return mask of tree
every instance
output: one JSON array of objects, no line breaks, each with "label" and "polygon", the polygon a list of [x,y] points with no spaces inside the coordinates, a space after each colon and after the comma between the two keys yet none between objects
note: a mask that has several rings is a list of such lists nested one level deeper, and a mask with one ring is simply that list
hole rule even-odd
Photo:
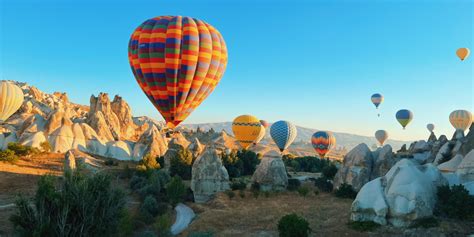
[{"label": "tree", "polygon": [[184,200],[184,196],[186,193],[186,188],[182,180],[179,176],[174,176],[171,180],[167,185],[166,187],[166,191],[168,198],[173,206],[183,201]]},{"label": "tree", "polygon": [[191,178],[192,166],[194,159],[193,161],[193,156],[191,152],[186,149],[180,149],[177,154],[170,159],[170,175],[174,176],[177,175],[181,177],[181,178],[185,180],[190,180]]},{"label": "tree", "polygon": [[51,152],[52,148],[49,142],[47,141],[45,141],[41,143],[40,144],[41,149],[45,152]]},{"label": "tree", "polygon": [[309,223],[303,218],[295,214],[288,214],[290,215],[286,215],[280,219],[278,224],[279,236],[282,237],[307,237],[311,231],[311,228],[309,227]]}]

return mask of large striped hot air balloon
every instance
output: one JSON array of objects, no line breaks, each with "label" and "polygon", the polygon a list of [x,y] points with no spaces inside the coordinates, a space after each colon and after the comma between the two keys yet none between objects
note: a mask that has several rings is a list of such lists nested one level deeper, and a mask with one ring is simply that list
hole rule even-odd
[{"label": "large striped hot air balloon", "polygon": [[227,63],[227,49],[223,37],[214,27],[203,21],[194,18],[178,16],[160,16],[145,21],[134,31],[129,42],[128,56],[132,71],[139,85],[149,99],[164,118],[169,128],[173,128],[187,118],[191,112],[203,102],[214,89],[222,77]]},{"label": "large striped hot air balloon", "polygon": [[403,110],[399,110],[396,114],[396,118],[402,126],[404,130],[408,124],[412,121],[413,117],[413,113],[410,111],[406,109],[401,109]]},{"label": "large striped hot air balloon", "polygon": [[287,121],[280,121],[273,123],[271,127],[270,128],[270,134],[273,140],[277,146],[280,150],[282,152],[289,147],[296,137],[297,135],[297,130],[295,126],[291,123]]},{"label": "large striped hot air balloon", "polygon": [[463,131],[463,132],[468,129],[471,125],[473,121],[472,120],[472,113],[466,110],[456,110],[452,112],[449,117],[450,122],[454,128],[458,131]]},{"label": "large striped hot air balloon", "polygon": [[457,56],[462,60],[460,61],[464,61],[467,57],[469,57],[470,52],[469,48],[459,48],[456,52]]},{"label": "large striped hot air balloon", "polygon": [[10,82],[5,81],[1,81],[0,84],[0,122],[4,122],[6,120],[18,110],[21,106],[24,100],[24,96],[23,92],[19,87],[14,84]]},{"label": "large striped hot air balloon", "polygon": [[232,126],[232,130],[235,137],[243,149],[247,149],[251,145],[255,143],[259,137],[262,129],[264,129],[259,120],[255,117],[251,115],[241,115],[234,119]]},{"label": "large striped hot air balloon", "polygon": [[314,133],[311,139],[312,146],[321,158],[324,158],[329,151],[336,145],[336,140],[334,136],[331,132],[323,131],[319,131],[315,133]]},{"label": "large striped hot air balloon", "polygon": [[384,130],[377,130],[375,133],[375,137],[380,144],[381,145],[383,146],[384,142],[387,140],[388,136],[388,132]]},{"label": "large striped hot air balloon", "polygon": [[[378,93],[371,95],[371,100],[374,105],[375,105],[375,106],[377,110],[380,105],[384,100],[384,99],[383,95],[382,95]],[[380,114],[377,115],[380,116]]]}]

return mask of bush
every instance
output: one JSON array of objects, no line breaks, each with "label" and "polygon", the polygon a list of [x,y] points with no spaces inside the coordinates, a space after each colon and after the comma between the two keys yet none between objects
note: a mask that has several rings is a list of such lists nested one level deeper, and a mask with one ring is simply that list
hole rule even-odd
[{"label": "bush", "polygon": [[12,143],[8,143],[8,150],[9,150],[13,151],[15,155],[20,156],[25,156],[39,152],[38,149],[33,148],[28,146],[21,145],[20,143],[14,142],[10,142]]},{"label": "bush", "polygon": [[436,218],[432,217],[429,217],[420,219],[414,221],[412,225],[410,225],[410,228],[430,228],[439,226],[439,222]]},{"label": "bush", "polygon": [[170,166],[169,171],[171,176],[175,176],[177,175],[181,177],[181,178],[185,180],[189,180],[191,179],[192,169],[193,157],[191,152],[186,149],[180,149],[177,155],[172,157],[170,160]]},{"label": "bush", "polygon": [[332,182],[327,180],[327,179],[323,177],[319,177],[321,178],[318,178],[314,181],[315,185],[320,191],[325,192],[331,192],[333,188],[333,186]]},{"label": "bush", "polygon": [[112,159],[108,159],[103,163],[107,166],[117,166],[118,164],[118,162],[117,162]]},{"label": "bush", "polygon": [[159,169],[161,167],[156,158],[151,156],[149,154],[145,156],[144,156],[142,160],[139,161],[139,165],[143,166],[146,170],[151,169]]},{"label": "bush", "polygon": [[214,236],[213,232],[193,232],[189,234],[188,237],[212,237]]},{"label": "bush", "polygon": [[133,219],[129,212],[128,212],[126,208],[123,209],[122,217],[120,220],[118,234],[119,232],[119,236],[124,237],[128,236],[132,236],[134,227],[133,223]]},{"label": "bush", "polygon": [[295,214],[288,214],[290,215],[286,215],[279,220],[278,226],[279,236],[282,237],[307,237],[311,231],[309,224],[304,218],[300,217]]},{"label": "bush", "polygon": [[301,185],[301,181],[300,180],[291,178],[292,179],[288,179],[288,184],[287,188],[289,191],[293,191],[297,190],[300,186]]},{"label": "bush", "polygon": [[348,224],[350,228],[355,230],[363,232],[368,231],[372,231],[380,227],[380,224],[376,223],[372,221],[356,221],[352,222],[349,222]]},{"label": "bush", "polygon": [[172,220],[170,216],[168,214],[164,214],[164,215],[159,216],[156,221],[156,222],[153,227],[158,234],[159,237],[165,237],[172,236],[170,229],[172,224]]},{"label": "bush", "polygon": [[17,162],[19,159],[19,157],[11,150],[7,149],[3,151],[0,151],[0,161],[4,161],[8,162],[13,163]]},{"label": "bush", "polygon": [[20,236],[111,236],[116,235],[122,218],[124,214],[125,196],[123,192],[112,187],[110,177],[104,174],[99,173],[89,177],[83,176],[77,172],[71,173],[67,172],[57,188],[55,185],[55,179],[51,176],[43,176],[39,181],[36,193],[32,201],[20,196],[16,201],[17,210],[10,219],[14,226]]},{"label": "bush", "polygon": [[336,197],[342,198],[355,199],[357,195],[357,193],[350,184],[343,183],[338,189],[336,189],[335,193],[334,193]]},{"label": "bush", "polygon": [[155,216],[156,217],[158,215],[159,211],[158,200],[157,202],[156,198],[150,195],[146,197],[141,205],[140,210],[140,214],[144,221],[148,223],[152,223]]},{"label": "bush", "polygon": [[245,198],[245,194],[244,190],[240,190],[239,192],[239,196],[242,198]]},{"label": "bush", "polygon": [[40,143],[40,146],[43,152],[51,152],[52,148],[49,142],[47,141],[43,141],[45,142]]},{"label": "bush", "polygon": [[323,177],[327,178],[325,179],[333,180],[333,179],[336,174],[338,170],[335,164],[329,164],[329,165],[323,168],[322,171]]},{"label": "bush", "polygon": [[165,172],[161,170],[151,170],[145,173],[138,173],[133,176],[130,180],[130,186],[133,191],[140,195],[143,200],[146,196],[151,195],[155,197],[159,197],[161,193],[163,193],[164,188],[170,179],[169,175]]},{"label": "bush", "polygon": [[290,167],[294,169],[294,171],[299,172],[310,172],[315,173],[322,172],[325,167],[332,165],[334,165],[334,163],[328,159],[321,159],[317,157],[309,156],[300,157],[288,156],[287,157],[286,155],[282,157],[286,167]]},{"label": "bush", "polygon": [[226,190],[225,193],[229,198],[229,199],[233,199],[235,197],[235,193],[231,190]]},{"label": "bush", "polygon": [[166,192],[169,199],[172,205],[174,206],[179,203],[183,201],[184,196],[186,192],[186,188],[184,184],[179,176],[176,176],[171,179],[171,181],[167,184],[166,188]]},{"label": "bush", "polygon": [[297,190],[300,195],[304,197],[305,197],[309,194],[310,190],[309,188],[305,186],[302,186],[297,189]]},{"label": "bush", "polygon": [[451,187],[446,185],[438,187],[437,194],[438,200],[436,205],[435,212],[438,215],[445,216],[451,218],[462,220],[474,220],[474,197],[469,195],[469,192],[465,189],[463,185],[455,185]]},{"label": "bush", "polygon": [[231,189],[234,190],[245,190],[246,188],[246,183],[243,181],[239,179],[235,180],[234,179],[231,183]]},{"label": "bush", "polygon": [[228,172],[229,177],[233,178],[248,175],[252,175],[256,169],[256,167],[260,162],[259,155],[252,151],[246,150],[236,152],[232,152],[229,154],[224,153],[220,156],[223,163]]}]

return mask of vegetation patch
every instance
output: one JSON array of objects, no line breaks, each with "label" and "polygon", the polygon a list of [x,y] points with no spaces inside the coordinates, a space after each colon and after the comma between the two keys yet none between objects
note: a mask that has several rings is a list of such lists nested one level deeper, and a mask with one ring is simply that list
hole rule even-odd
[{"label": "vegetation patch", "polygon": [[343,198],[351,199],[355,199],[357,195],[357,192],[353,189],[352,185],[345,183],[343,183],[340,187],[336,189],[334,193],[336,197]]},{"label": "vegetation patch", "polygon": [[278,224],[279,237],[308,237],[311,232],[311,228],[309,227],[309,223],[302,217],[299,216],[295,214],[284,215],[279,221]]},{"label": "vegetation patch", "polygon": [[455,185],[451,187],[447,185],[443,186],[440,186],[437,191],[437,196],[438,200],[436,204],[435,210],[435,214],[446,217],[461,220],[474,220],[474,196],[469,195],[469,193],[463,185]]},{"label": "vegetation patch", "polygon": [[320,191],[325,192],[331,192],[333,190],[333,186],[332,182],[323,177],[319,177],[321,178],[317,178],[314,182],[316,188],[317,187]]},{"label": "vegetation patch", "polygon": [[350,228],[361,232],[368,232],[373,231],[381,226],[381,225],[372,221],[352,221],[354,222],[349,222],[348,224]]},{"label": "vegetation patch", "polygon": [[427,228],[438,227],[440,223],[439,222],[435,217],[425,217],[427,218],[422,218],[414,221],[414,223],[409,227],[412,228]]}]

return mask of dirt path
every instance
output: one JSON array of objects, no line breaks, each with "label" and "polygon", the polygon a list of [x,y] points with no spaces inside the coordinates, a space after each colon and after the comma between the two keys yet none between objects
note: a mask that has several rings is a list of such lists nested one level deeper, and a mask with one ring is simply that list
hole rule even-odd
[{"label": "dirt path", "polygon": [[176,218],[175,222],[171,227],[171,234],[176,235],[180,233],[186,229],[191,222],[195,216],[195,214],[193,210],[187,206],[181,203],[175,207],[176,213]]}]

